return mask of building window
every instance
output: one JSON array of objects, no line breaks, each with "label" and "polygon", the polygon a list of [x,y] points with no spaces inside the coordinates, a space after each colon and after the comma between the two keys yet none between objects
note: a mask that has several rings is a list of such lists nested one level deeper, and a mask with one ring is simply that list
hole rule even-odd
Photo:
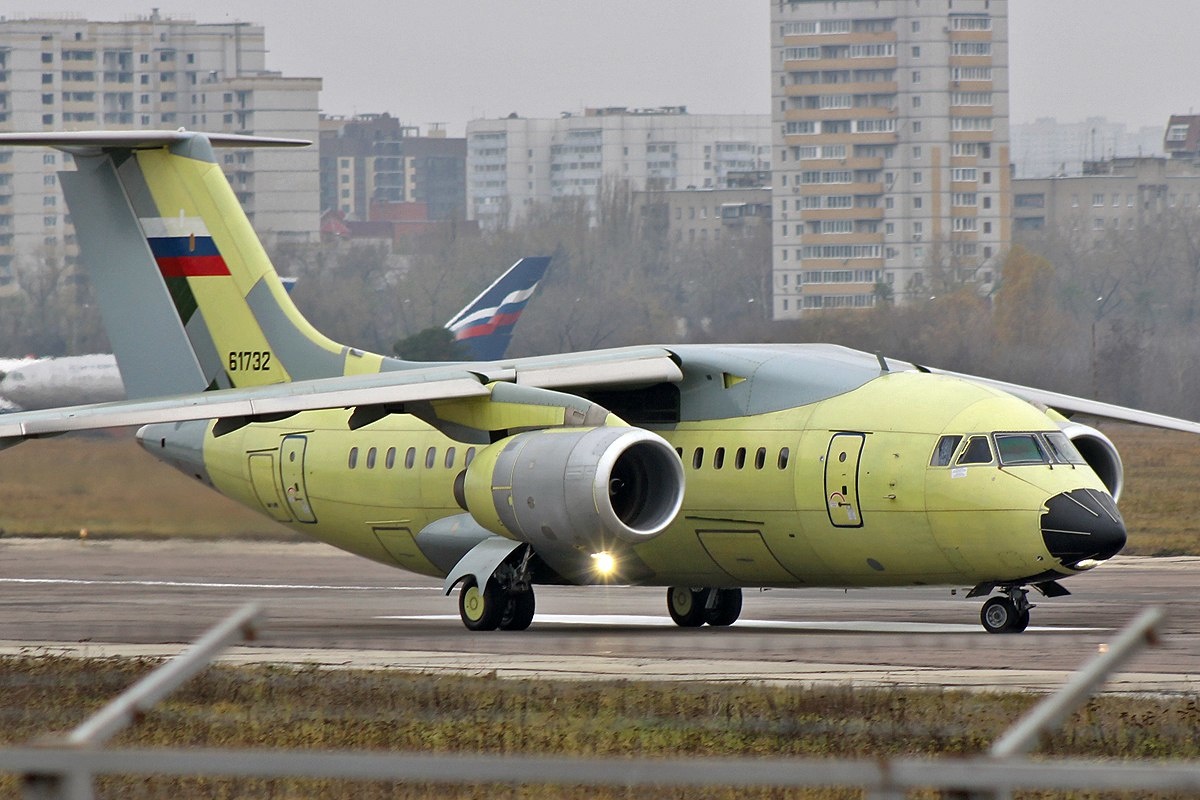
[{"label": "building window", "polygon": [[1093,198],[1092,205],[1095,207],[1101,207],[1104,205],[1105,197],[1103,193],[1094,193]]},{"label": "building window", "polygon": [[912,58],[919,58],[921,54],[920,46],[913,46],[911,49]]}]

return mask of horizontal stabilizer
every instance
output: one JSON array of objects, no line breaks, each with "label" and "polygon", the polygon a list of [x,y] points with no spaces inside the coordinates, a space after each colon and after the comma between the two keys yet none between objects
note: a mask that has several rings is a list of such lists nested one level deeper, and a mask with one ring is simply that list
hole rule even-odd
[{"label": "horizontal stabilizer", "polygon": [[107,149],[147,149],[174,145],[198,137],[205,138],[213,147],[300,147],[312,145],[308,140],[220,133],[205,133],[189,131],[182,128],[174,131],[138,131],[134,130],[24,133],[0,133],[0,146],[45,146],[59,149],[82,155],[97,155]]}]

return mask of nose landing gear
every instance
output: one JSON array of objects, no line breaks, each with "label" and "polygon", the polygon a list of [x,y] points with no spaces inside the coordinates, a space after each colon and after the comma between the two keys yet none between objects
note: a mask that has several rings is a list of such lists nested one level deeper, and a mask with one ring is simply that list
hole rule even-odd
[{"label": "nose landing gear", "polygon": [[1021,633],[1027,628],[1030,620],[1030,610],[1034,606],[1028,602],[1026,589],[1019,587],[1005,587],[1001,596],[992,597],[984,603],[980,616],[982,626],[990,633]]}]

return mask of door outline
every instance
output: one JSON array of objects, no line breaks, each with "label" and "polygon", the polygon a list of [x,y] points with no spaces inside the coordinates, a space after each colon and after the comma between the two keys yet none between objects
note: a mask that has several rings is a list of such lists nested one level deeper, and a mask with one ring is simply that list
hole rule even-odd
[{"label": "door outline", "polygon": [[280,482],[280,474],[275,468],[275,451],[253,452],[247,454],[247,464],[252,490],[262,506],[273,519],[285,523],[293,521],[283,498],[283,491]]},{"label": "door outline", "polygon": [[826,509],[832,526],[840,528],[859,528],[864,527],[859,500],[859,477],[862,452],[866,434],[850,432],[836,432],[831,438],[825,461],[825,491]]},{"label": "door outline", "polygon": [[280,445],[280,472],[287,507],[300,523],[316,523],[317,519],[310,505],[306,486],[304,466],[307,436],[298,434],[284,436]]}]

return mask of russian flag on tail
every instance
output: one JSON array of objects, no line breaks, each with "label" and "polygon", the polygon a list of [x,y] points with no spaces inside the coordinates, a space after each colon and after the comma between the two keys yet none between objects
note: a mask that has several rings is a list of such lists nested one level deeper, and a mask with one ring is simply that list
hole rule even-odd
[{"label": "russian flag on tail", "polygon": [[534,293],[550,261],[550,257],[527,257],[518,261],[481,294],[443,326],[453,333],[456,340],[466,347],[474,359],[488,361],[502,358],[510,342],[515,325],[530,298]]}]

